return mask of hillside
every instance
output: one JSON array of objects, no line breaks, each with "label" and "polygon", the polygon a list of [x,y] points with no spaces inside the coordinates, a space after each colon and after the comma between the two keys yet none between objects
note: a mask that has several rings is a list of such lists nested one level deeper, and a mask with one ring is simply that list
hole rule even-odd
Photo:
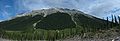
[{"label": "hillside", "polygon": [[[67,37],[72,37],[77,35],[84,36],[84,33],[90,32],[94,34],[96,34],[96,32],[99,32],[101,30],[109,30],[109,29],[117,26],[119,24],[117,24],[113,22],[111,22],[107,20],[100,19],[96,17],[89,15],[77,10],[64,8],[50,8],[50,9],[34,10],[31,12],[25,13],[21,15],[18,15],[14,18],[13,19],[1,22],[0,23],[0,27],[1,31],[0,35],[4,38],[13,39],[26,39],[31,40],[31,39],[35,40],[33,39],[40,40],[48,40],[63,39]],[[16,37],[17,36],[19,37]]]},{"label": "hillside", "polygon": [[2,26],[0,26],[4,28],[2,29],[9,30],[22,30],[26,29],[26,28],[31,26],[37,21],[41,20],[42,18],[42,16],[41,15],[37,15],[33,17],[32,16],[28,16],[18,17],[14,19],[7,21],[1,23]]},{"label": "hillside", "polygon": [[[87,27],[92,28],[97,27],[98,29],[102,27],[105,28],[106,27],[105,20],[100,19],[92,16],[90,15],[85,14],[80,11],[67,9],[57,8],[53,9],[55,8],[50,8],[52,9],[46,9],[33,11],[23,16],[20,16],[15,18],[11,20],[5,21],[0,23],[2,26],[0,26],[4,28],[2,29],[11,30],[21,30],[31,26],[32,28],[39,28],[48,29],[46,28],[53,29],[58,29],[56,28],[60,29],[64,28],[75,27],[76,25],[83,26],[89,26]],[[99,25],[100,24],[102,25]],[[34,26],[35,24],[35,27]]]},{"label": "hillside", "polygon": [[76,26],[71,17],[69,14],[60,12],[58,12],[48,15],[45,17],[39,22],[38,23],[36,26],[36,28],[46,29],[50,30],[48,29],[61,29],[68,28],[72,28]]}]

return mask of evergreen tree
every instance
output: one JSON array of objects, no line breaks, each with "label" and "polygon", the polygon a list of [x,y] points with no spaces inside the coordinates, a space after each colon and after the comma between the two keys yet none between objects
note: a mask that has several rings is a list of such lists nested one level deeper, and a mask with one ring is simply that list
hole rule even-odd
[{"label": "evergreen tree", "polygon": [[113,27],[114,19],[113,15],[111,15],[112,18],[110,26],[112,28]]},{"label": "evergreen tree", "polygon": [[109,26],[109,20],[107,16],[107,25],[106,30]]},{"label": "evergreen tree", "polygon": [[120,24],[120,16],[118,16],[119,26]]},{"label": "evergreen tree", "polygon": [[112,22],[114,22],[114,18],[112,14],[111,16],[112,18]]},{"label": "evergreen tree", "polygon": [[117,25],[118,23],[116,16],[114,14],[114,20]]}]

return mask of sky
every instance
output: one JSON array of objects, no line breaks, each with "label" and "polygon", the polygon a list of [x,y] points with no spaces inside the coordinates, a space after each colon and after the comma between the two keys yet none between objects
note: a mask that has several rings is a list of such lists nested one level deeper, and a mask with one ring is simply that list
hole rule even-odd
[{"label": "sky", "polygon": [[120,2],[119,0],[0,0],[0,21],[6,20],[10,19],[14,17],[18,14],[25,13],[23,12],[28,12],[32,10],[38,10],[46,8],[52,8],[56,7],[61,8],[65,8],[76,9],[81,11],[87,14],[92,15],[96,17],[101,18],[110,17],[111,15],[111,14],[120,16],[120,4],[119,6]]}]

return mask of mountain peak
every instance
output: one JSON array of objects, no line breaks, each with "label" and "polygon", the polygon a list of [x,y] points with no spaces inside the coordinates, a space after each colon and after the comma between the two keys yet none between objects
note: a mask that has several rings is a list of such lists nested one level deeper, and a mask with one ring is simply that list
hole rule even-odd
[{"label": "mountain peak", "polygon": [[36,15],[40,15],[44,16],[44,17],[53,13],[60,12],[62,12],[67,13],[71,15],[76,14],[83,14],[84,15],[92,18],[93,16],[86,14],[78,10],[74,9],[62,8],[48,8],[50,9],[45,9],[37,10],[33,10],[30,12],[25,13],[21,15],[17,15],[17,17],[25,16],[29,16],[29,15],[33,16]]}]

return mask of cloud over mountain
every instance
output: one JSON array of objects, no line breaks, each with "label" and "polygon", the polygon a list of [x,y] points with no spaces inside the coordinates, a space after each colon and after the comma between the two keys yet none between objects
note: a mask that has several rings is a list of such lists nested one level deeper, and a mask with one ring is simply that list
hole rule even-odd
[{"label": "cloud over mountain", "polygon": [[[8,12],[10,17],[13,16],[14,16],[18,13],[24,12],[28,11],[41,9],[46,8],[52,8],[56,7],[63,8],[70,8],[79,10],[91,15],[93,15],[97,17],[102,18],[108,16],[112,15],[110,14],[120,15],[120,4],[119,6],[120,2],[119,0],[13,0],[9,1],[7,0],[3,0],[1,1],[0,2],[4,4],[0,4],[1,9],[0,7],[0,9],[4,11],[7,11]],[[0,14],[0,16],[4,15],[2,14],[4,13]],[[6,5],[6,7],[2,7],[5,5]],[[5,9],[7,7],[10,9]],[[6,17],[5,15],[4,17]]]},{"label": "cloud over mountain", "polygon": [[[107,14],[108,16],[112,14],[110,13],[115,14],[119,15],[116,13],[120,13],[119,11],[113,9],[117,9],[115,8],[119,9],[120,5],[119,6],[120,1],[118,0],[111,0],[113,1],[107,0],[51,0],[53,1],[49,0],[24,0],[26,1],[22,0],[23,1],[23,5],[26,7],[27,7],[32,10],[35,10],[43,8],[50,8],[57,7],[68,8],[72,8],[77,9],[92,15],[102,18],[102,17],[106,17]],[[111,11],[117,11],[113,13]]]}]

